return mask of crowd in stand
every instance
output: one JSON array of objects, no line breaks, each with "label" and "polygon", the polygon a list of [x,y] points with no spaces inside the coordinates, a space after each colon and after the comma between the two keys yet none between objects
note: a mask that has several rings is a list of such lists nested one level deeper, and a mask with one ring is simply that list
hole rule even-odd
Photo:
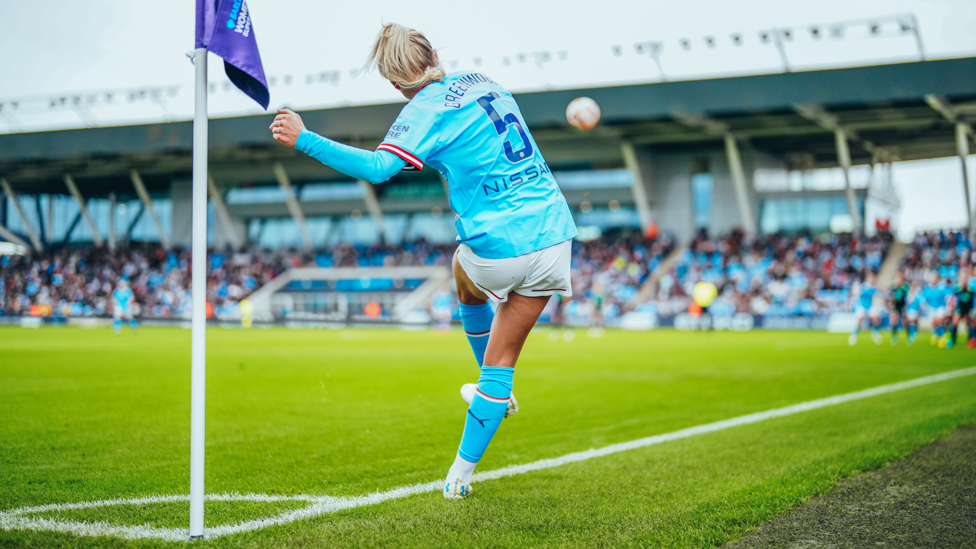
[{"label": "crowd in stand", "polygon": [[937,273],[941,279],[957,280],[960,268],[972,267],[974,263],[974,254],[973,245],[969,238],[962,232],[930,232],[928,233],[919,233],[908,247],[902,261],[902,270],[906,273],[909,280],[915,283],[925,283],[933,273]]},{"label": "crowd in stand", "polygon": [[[887,232],[871,238],[854,239],[849,235],[766,235],[748,239],[739,231],[714,239],[701,235],[669,261],[666,270],[655,273],[676,247],[670,236],[647,239],[638,234],[619,233],[573,244],[573,297],[554,300],[549,313],[554,319],[582,323],[609,323],[631,309],[668,316],[689,310],[693,285],[702,280],[716,284],[720,295],[708,310],[716,316],[746,313],[771,316],[820,315],[848,309],[851,287],[869,270],[879,270],[892,240]],[[0,315],[97,316],[110,313],[110,295],[119,277],[127,278],[135,294],[139,317],[188,317],[190,308],[190,251],[166,250],[153,247],[136,247],[113,253],[101,248],[67,249],[45,254],[0,256]],[[233,310],[237,302],[290,267],[449,265],[455,245],[433,245],[422,240],[397,246],[379,245],[372,247],[342,245],[322,252],[301,252],[294,250],[253,250],[241,253],[210,253],[208,269],[208,301],[218,316]],[[959,233],[920,234],[910,246],[904,262],[908,268],[920,272],[935,269],[952,278],[960,261],[969,262],[973,246]]]},{"label": "crowd in stand", "polygon": [[[40,254],[0,256],[0,315],[65,316],[102,316],[111,313],[110,296],[118,280],[125,277],[134,293],[137,317],[188,317],[190,313],[190,286],[191,274],[189,250],[166,250],[155,247],[135,247],[110,253],[107,249],[87,247]],[[433,245],[421,240],[400,246],[380,246],[370,247],[339,245],[325,253],[301,252],[294,250],[254,250],[242,253],[210,253],[208,260],[207,295],[216,316],[233,312],[240,300],[290,267],[391,266],[449,264],[454,250],[454,245]]]},{"label": "crowd in stand", "polygon": [[763,235],[748,240],[739,230],[719,239],[697,238],[684,250],[674,266],[660,277],[656,288],[636,308],[665,316],[687,311],[691,302],[692,288],[700,281],[715,283],[720,295],[709,308],[711,316],[729,316],[739,313],[769,316],[820,315],[849,310],[850,290],[869,270],[878,271],[891,243],[890,233],[881,233],[876,237],[856,239],[844,234],[782,236],[778,235]]}]

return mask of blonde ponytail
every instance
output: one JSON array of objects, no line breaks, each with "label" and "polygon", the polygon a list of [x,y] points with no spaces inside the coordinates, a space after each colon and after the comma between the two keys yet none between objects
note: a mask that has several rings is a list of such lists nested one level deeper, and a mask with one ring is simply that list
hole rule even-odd
[{"label": "blonde ponytail", "polygon": [[375,66],[383,77],[397,84],[404,89],[414,89],[419,88],[432,81],[443,81],[445,74],[437,58],[436,52],[422,33],[395,23],[383,25],[372,47],[364,69],[368,69]]}]

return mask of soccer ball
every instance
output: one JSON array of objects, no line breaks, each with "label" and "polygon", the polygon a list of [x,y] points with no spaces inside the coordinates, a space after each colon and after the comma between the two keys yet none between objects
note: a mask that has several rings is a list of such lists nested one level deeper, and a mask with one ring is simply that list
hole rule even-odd
[{"label": "soccer ball", "polygon": [[600,109],[597,103],[589,97],[580,97],[573,100],[567,107],[566,114],[567,121],[573,126],[582,130],[589,130],[596,126],[600,119]]}]

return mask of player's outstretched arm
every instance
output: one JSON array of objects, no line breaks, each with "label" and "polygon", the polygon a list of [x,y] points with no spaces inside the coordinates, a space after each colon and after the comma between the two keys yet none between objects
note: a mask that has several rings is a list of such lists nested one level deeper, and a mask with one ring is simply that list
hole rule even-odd
[{"label": "player's outstretched arm", "polygon": [[374,184],[386,181],[404,168],[406,162],[393,154],[354,148],[328,139],[306,129],[299,115],[288,109],[280,109],[270,128],[275,139],[284,145],[298,149],[325,164],[351,177],[364,180]]}]

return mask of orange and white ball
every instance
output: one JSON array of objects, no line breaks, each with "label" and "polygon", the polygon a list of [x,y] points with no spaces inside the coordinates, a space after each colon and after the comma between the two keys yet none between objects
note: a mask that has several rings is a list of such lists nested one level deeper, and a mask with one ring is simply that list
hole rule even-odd
[{"label": "orange and white ball", "polygon": [[567,121],[573,126],[582,130],[589,130],[596,126],[600,119],[600,109],[597,103],[589,97],[580,97],[573,100],[568,106],[566,112]]}]

